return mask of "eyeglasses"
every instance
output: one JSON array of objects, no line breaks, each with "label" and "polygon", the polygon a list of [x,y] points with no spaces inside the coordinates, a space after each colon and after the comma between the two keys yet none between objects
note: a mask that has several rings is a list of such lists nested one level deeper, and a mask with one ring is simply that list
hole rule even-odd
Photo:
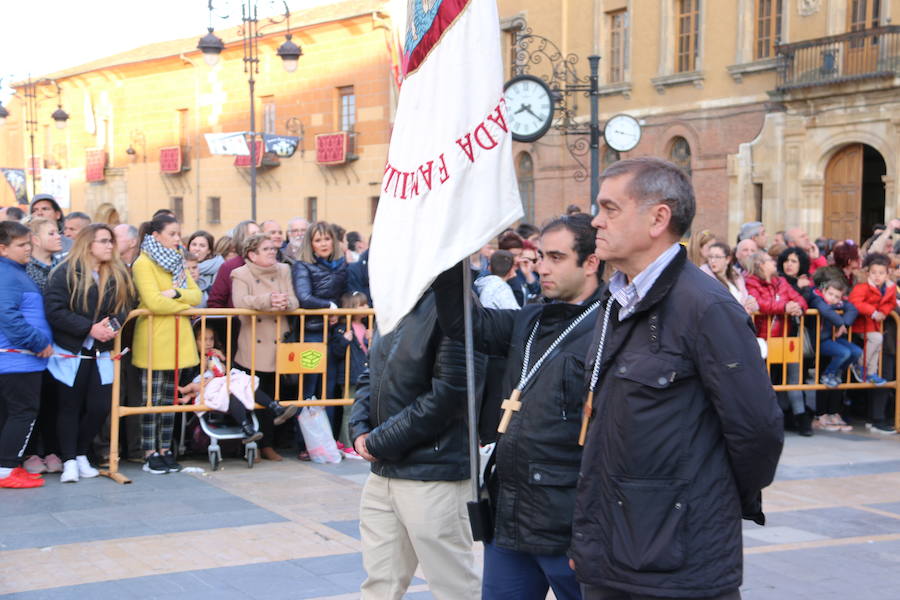
[{"label": "eyeglasses", "polygon": [[113,239],[109,238],[104,238],[102,239],[97,239],[93,240],[93,243],[103,244],[112,246],[115,243]]}]

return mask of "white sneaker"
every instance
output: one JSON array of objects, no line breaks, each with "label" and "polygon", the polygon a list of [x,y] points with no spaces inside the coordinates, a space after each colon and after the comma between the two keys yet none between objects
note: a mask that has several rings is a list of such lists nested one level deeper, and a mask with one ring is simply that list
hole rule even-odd
[{"label": "white sneaker", "polygon": [[99,476],[99,471],[92,466],[85,455],[76,456],[76,461],[80,478],[93,478]]},{"label": "white sneaker", "polygon": [[60,479],[61,483],[78,482],[79,478],[79,470],[75,459],[65,460],[63,467],[63,471]]}]

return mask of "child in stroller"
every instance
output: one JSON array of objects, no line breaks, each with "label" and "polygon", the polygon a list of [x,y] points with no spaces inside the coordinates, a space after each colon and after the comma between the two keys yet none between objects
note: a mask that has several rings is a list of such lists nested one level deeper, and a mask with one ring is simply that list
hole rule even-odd
[{"label": "child in stroller", "polygon": [[[239,370],[232,368],[230,376],[230,387],[227,382],[225,366],[225,356],[219,347],[215,332],[211,327],[204,330],[195,323],[195,332],[198,348],[207,358],[207,370],[204,374],[204,403],[214,411],[228,413],[239,425],[243,434],[242,443],[247,444],[259,440],[262,436],[251,416],[255,401],[273,414],[275,424],[278,425],[292,418],[297,412],[297,406],[283,407],[258,388],[258,380]],[[201,389],[201,377],[197,368],[197,373],[188,384],[178,387],[181,403],[197,402]]]}]

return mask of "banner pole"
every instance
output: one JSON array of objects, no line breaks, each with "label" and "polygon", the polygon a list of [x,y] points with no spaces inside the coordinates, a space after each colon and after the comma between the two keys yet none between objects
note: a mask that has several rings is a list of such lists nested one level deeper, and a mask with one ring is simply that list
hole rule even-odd
[{"label": "banner pole", "polygon": [[488,501],[481,498],[479,477],[480,467],[479,443],[477,421],[477,405],[475,391],[475,377],[472,309],[472,276],[469,257],[462,261],[463,277],[463,298],[465,342],[466,383],[467,395],[468,435],[472,500],[467,503],[471,529],[474,541],[491,541],[493,533],[492,515]]}]

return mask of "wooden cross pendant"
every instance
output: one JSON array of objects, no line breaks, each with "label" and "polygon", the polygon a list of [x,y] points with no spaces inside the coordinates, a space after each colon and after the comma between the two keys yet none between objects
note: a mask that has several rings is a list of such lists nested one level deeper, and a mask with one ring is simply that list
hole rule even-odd
[{"label": "wooden cross pendant", "polygon": [[520,394],[520,389],[514,389],[510,395],[510,397],[502,402],[501,407],[504,411],[504,413],[499,424],[497,431],[500,433],[505,433],[509,424],[513,412],[521,409],[522,404],[519,400]]},{"label": "wooden cross pendant", "polygon": [[593,391],[590,391],[585,402],[583,409],[583,413],[581,427],[578,442],[580,446],[584,446],[588,427],[593,411]]}]

